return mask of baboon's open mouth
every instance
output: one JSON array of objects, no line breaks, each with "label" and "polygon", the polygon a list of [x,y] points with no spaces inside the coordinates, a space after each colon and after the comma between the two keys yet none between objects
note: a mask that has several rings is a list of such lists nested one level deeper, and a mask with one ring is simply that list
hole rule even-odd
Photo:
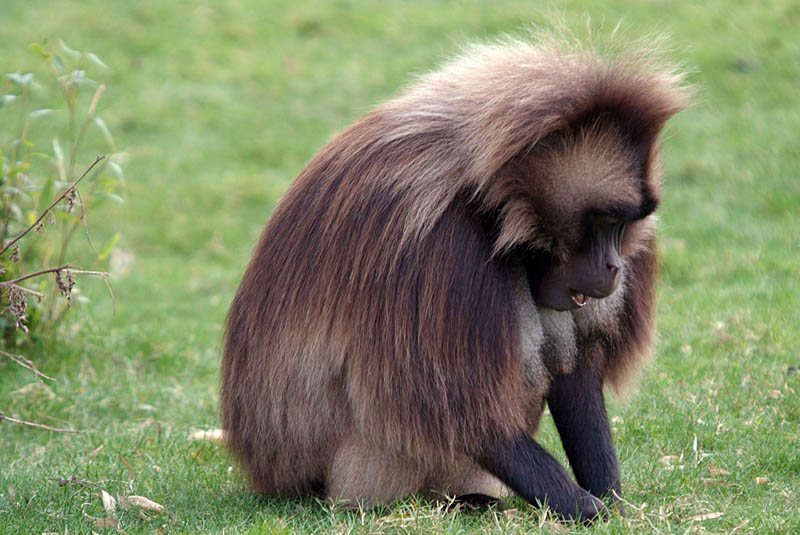
[{"label": "baboon's open mouth", "polygon": [[572,299],[575,304],[580,308],[586,305],[589,298],[583,294],[574,290],[570,289],[569,292]]}]

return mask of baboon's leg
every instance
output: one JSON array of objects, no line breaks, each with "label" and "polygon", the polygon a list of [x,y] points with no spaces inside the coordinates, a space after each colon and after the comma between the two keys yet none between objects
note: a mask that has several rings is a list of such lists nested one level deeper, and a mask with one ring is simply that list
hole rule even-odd
[{"label": "baboon's leg", "polygon": [[351,437],[343,441],[334,457],[327,479],[327,497],[347,507],[371,507],[379,503],[388,504],[420,491],[424,482],[424,473],[412,460],[402,458],[390,452],[369,445],[359,437]]},{"label": "baboon's leg", "polygon": [[505,485],[496,477],[485,470],[469,459],[465,458],[443,483],[441,489],[449,495],[458,497],[472,494],[479,495],[484,495],[496,498],[500,498],[508,496],[511,492],[509,488]]}]

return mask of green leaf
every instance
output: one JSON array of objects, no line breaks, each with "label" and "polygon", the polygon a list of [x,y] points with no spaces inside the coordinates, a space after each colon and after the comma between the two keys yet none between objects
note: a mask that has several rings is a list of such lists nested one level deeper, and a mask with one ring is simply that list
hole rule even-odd
[{"label": "green leaf", "polygon": [[44,49],[44,47],[37,42],[29,44],[29,49],[38,54],[45,59],[50,59],[51,53]]},{"label": "green leaf", "polygon": [[11,213],[14,220],[19,221],[23,221],[23,214],[21,209],[17,203],[13,203],[9,205],[9,210]]},{"label": "green leaf", "polygon": [[48,115],[54,111],[53,109],[47,108],[43,108],[41,109],[35,110],[29,113],[28,116],[31,119],[36,119],[43,116]]},{"label": "green leaf", "polygon": [[48,173],[47,178],[45,182],[39,197],[42,204],[45,206],[54,199],[55,196],[53,192],[55,180],[55,175],[52,173]]},{"label": "green leaf", "polygon": [[109,166],[112,170],[117,179],[124,184],[124,173],[121,166],[116,162],[112,160],[109,160]]},{"label": "green leaf", "polygon": [[7,104],[14,102],[18,97],[17,95],[6,94],[1,96],[0,97],[0,108],[4,107]]},{"label": "green leaf", "polygon": [[68,75],[69,81],[77,85],[87,85],[91,86],[98,85],[96,81],[86,76],[85,70],[81,69],[75,69]]},{"label": "green leaf", "polygon": [[121,234],[122,233],[118,232],[113,235],[103,247],[101,251],[98,256],[98,260],[105,260],[109,256],[113,249],[117,246],[121,239]]},{"label": "green leaf", "polygon": [[98,185],[102,187],[104,191],[114,191],[120,182],[116,177],[105,175],[107,176],[97,177],[96,181]]},{"label": "green leaf", "polygon": [[124,199],[120,196],[116,194],[108,192],[101,192],[99,193],[95,193],[95,197],[96,201],[107,199],[111,200],[118,204],[124,204]]},{"label": "green leaf", "polygon": [[52,142],[53,150],[56,159],[59,164],[59,168],[66,169],[65,161],[65,157],[58,138],[53,138]]},{"label": "green leaf", "polygon": [[113,138],[104,120],[100,117],[95,117],[94,121],[96,125],[101,132],[109,146],[113,147],[114,143]]},{"label": "green leaf", "polygon": [[20,74],[18,73],[7,73],[6,76],[9,81],[18,86],[22,87],[26,87],[32,84],[34,79],[33,73]]},{"label": "green leaf", "polygon": [[7,185],[2,188],[3,193],[7,196],[14,197],[25,197],[26,195],[25,191],[17,186]]},{"label": "green leaf", "polygon": [[66,160],[64,157],[64,152],[61,148],[61,143],[58,142],[58,138],[54,136],[53,141],[53,154],[55,154],[56,160],[58,164],[58,173],[62,180],[66,179],[65,175],[67,167]]},{"label": "green leaf", "polygon": [[86,52],[86,56],[91,62],[100,67],[104,69],[108,70],[109,68],[98,56],[91,52]]},{"label": "green leaf", "polygon": [[65,207],[61,205],[57,205],[52,211],[57,221],[73,221],[80,216],[75,214],[80,212],[74,209],[71,213],[66,211]]},{"label": "green leaf", "polygon": [[63,40],[59,40],[59,46],[62,50],[64,52],[68,55],[74,59],[80,58],[81,53],[69,47]]},{"label": "green leaf", "polygon": [[8,176],[12,178],[17,177],[15,176],[21,172],[27,171],[30,167],[30,163],[25,161],[21,161],[23,162],[19,162],[15,165],[12,164],[12,166],[8,172]]},{"label": "green leaf", "polygon": [[8,206],[8,211],[11,212],[11,217],[16,221],[24,221],[23,217],[22,210],[17,203],[13,203]]}]

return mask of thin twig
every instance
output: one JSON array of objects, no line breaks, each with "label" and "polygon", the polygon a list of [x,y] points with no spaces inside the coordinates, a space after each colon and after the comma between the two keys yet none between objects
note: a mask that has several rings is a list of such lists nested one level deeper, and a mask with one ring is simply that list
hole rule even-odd
[{"label": "thin twig", "polygon": [[19,286],[18,283],[28,279],[50,273],[57,273],[64,270],[70,270],[72,273],[77,274],[99,276],[105,280],[111,273],[106,272],[76,269],[68,264],[65,264],[60,266],[43,269],[35,272],[29,273],[8,281],[0,281],[0,288],[15,286],[19,287],[21,290],[30,292],[38,297],[42,297],[41,293]]},{"label": "thin twig", "polygon": [[112,313],[114,317],[116,317],[116,313],[115,298],[110,284],[107,278],[111,276],[111,274],[107,272],[93,271],[76,270],[72,270],[73,273],[82,274],[93,275],[98,276],[102,278],[109,292],[110,297],[112,301]]},{"label": "thin twig", "polygon": [[22,286],[16,285],[12,285],[17,287],[20,291],[30,294],[34,296],[38,299],[40,300],[44,298],[44,294],[40,292]]},{"label": "thin twig", "polygon": [[[77,221],[74,221],[69,228],[65,227],[58,259],[58,263],[63,263],[66,258],[67,249],[73,235],[79,225],[83,226],[88,244],[93,251],[97,251],[96,250],[89,234],[86,213],[86,205],[79,190],[76,187],[75,191],[79,202],[75,203],[80,207],[81,213]],[[104,171],[106,162],[104,162],[96,172],[100,173]],[[97,184],[96,182],[91,185],[90,196]]]},{"label": "thin twig", "polygon": [[[76,189],[77,196],[80,204],[81,211],[81,215],[79,221],[81,222],[85,232],[86,239],[91,249],[96,252],[96,250],[90,236],[88,226],[86,215],[86,206],[80,191]],[[71,234],[67,238],[68,241],[70,238]],[[98,170],[102,172],[102,169]]]},{"label": "thin twig", "polygon": [[71,269],[70,264],[64,264],[63,266],[57,267],[48,268],[38,271],[26,274],[9,281],[4,281],[0,282],[0,288],[13,286],[17,286],[19,282],[49,273],[56,273],[63,270],[67,269]]},{"label": "thin twig", "polygon": [[86,270],[76,269],[69,267],[64,269],[69,269],[75,274],[92,275],[96,276],[105,277],[110,275],[110,273],[106,272]]},{"label": "thin twig", "polygon": [[31,427],[62,433],[85,433],[81,430],[67,429],[56,428],[41,424],[22,420],[7,416],[2,412],[0,412],[0,423],[4,420],[20,425]]},{"label": "thin twig", "polygon": [[16,243],[36,226],[45,218],[56,205],[64,199],[68,193],[79,184],[99,162],[105,158],[105,154],[97,157],[95,161],[69,186],[52,202],[32,224],[0,249],[0,256]]},{"label": "thin twig", "polygon": [[45,378],[49,380],[55,380],[55,379],[39,371],[31,360],[21,355],[17,355],[9,353],[5,351],[0,350],[0,355],[4,356],[12,360],[21,366],[31,371],[36,375],[37,379],[40,376]]}]

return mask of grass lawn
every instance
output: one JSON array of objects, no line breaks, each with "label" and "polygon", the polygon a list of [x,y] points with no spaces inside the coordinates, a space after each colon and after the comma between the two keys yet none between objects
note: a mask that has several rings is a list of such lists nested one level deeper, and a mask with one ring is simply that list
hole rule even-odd
[{"label": "grass lawn", "polygon": [[[542,9],[531,1],[453,2],[233,0],[227,2],[4,0],[0,7],[0,73],[40,67],[30,42],[63,39],[73,48],[95,52],[110,66],[101,112],[120,145],[130,152],[123,206],[108,205],[88,214],[92,240],[101,243],[120,230],[120,247],[134,262],[115,274],[116,317],[101,281],[82,279],[78,283],[91,302],[73,308],[57,343],[40,342],[21,349],[56,380],[37,387],[30,372],[0,360],[0,410],[11,416],[87,432],[68,436],[0,422],[0,533],[401,533],[562,533],[583,531],[512,499],[512,511],[479,515],[445,513],[435,504],[411,500],[391,508],[351,514],[311,500],[262,499],[248,493],[242,476],[220,444],[190,440],[193,431],[218,427],[218,377],[221,328],[229,302],[271,208],[308,159],[336,132],[402,87],[413,73],[430,69],[470,40],[489,38],[558,16],[571,28],[582,28],[587,18],[609,30],[621,19],[627,34],[670,33],[673,57],[686,63],[699,90],[697,105],[671,121],[665,140],[666,181],[661,216],[662,275],[657,349],[634,397],[610,406],[629,514],[589,528],[596,533],[800,533],[800,373],[793,373],[800,364],[800,200],[800,4],[791,0],[676,2],[581,1]],[[104,512],[101,489],[115,497],[144,496],[166,507],[164,514],[119,504],[113,513]],[[555,429],[546,418],[539,438],[548,449],[564,459]],[[0,137],[9,129],[8,111],[0,108]],[[86,244],[76,241],[75,259],[86,255]]]}]

